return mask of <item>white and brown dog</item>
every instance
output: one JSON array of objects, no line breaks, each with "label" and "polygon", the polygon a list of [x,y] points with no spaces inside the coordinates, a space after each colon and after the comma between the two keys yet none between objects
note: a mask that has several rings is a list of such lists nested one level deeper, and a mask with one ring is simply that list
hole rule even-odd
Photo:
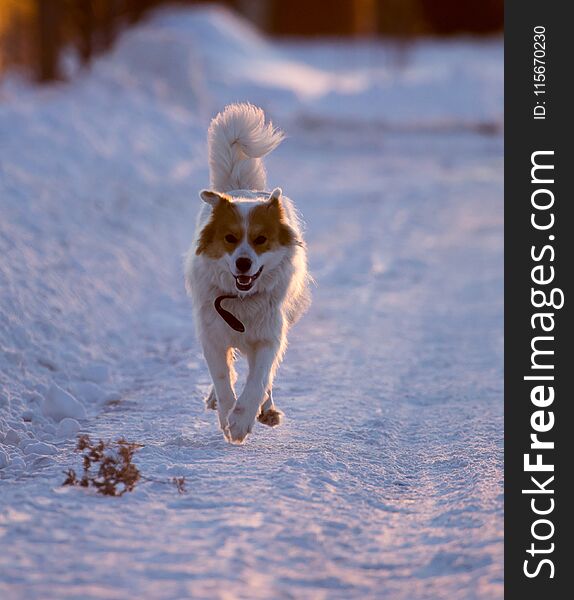
[{"label": "white and brown dog", "polygon": [[[280,424],[282,413],[275,408],[272,393],[273,379],[287,346],[287,332],[308,307],[310,300],[306,253],[300,222],[291,200],[284,196],[279,188],[266,193],[266,173],[261,159],[282,141],[283,134],[265,122],[263,110],[248,104],[230,105],[212,120],[208,134],[208,141],[211,190],[201,190],[200,197],[205,202],[200,211],[194,241],[187,255],[185,267],[186,286],[192,298],[196,326],[214,386],[206,401],[209,408],[217,408],[221,428],[229,442],[241,443],[250,432],[256,419],[272,427]],[[234,367],[235,349],[248,359],[249,372],[243,392],[236,398],[234,387],[236,376]]]}]

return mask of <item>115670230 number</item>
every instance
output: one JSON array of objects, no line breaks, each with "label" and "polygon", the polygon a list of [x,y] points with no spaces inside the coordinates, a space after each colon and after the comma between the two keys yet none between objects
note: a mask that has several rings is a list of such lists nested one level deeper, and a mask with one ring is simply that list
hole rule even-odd
[{"label": "115670230 number", "polygon": [[537,99],[534,107],[533,114],[534,119],[545,119],[546,115],[546,102],[539,99],[546,93],[546,29],[543,25],[538,25],[533,28],[533,68],[534,94]]}]

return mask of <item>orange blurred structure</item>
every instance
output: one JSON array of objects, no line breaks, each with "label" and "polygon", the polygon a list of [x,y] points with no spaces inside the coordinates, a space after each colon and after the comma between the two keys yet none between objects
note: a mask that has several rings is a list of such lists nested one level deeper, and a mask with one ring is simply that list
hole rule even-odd
[{"label": "orange blurred structure", "polygon": [[[461,33],[485,34],[501,30],[503,25],[503,0],[360,0],[292,0],[288,2],[276,0],[223,0],[219,2],[239,12],[263,31],[276,36],[366,36],[381,35],[405,38],[420,35],[447,35]],[[23,67],[32,73],[41,82],[60,79],[59,60],[63,47],[74,47],[81,63],[87,65],[95,54],[111,47],[118,32],[141,19],[150,9],[165,5],[190,5],[202,3],[196,0],[0,0],[0,73],[11,67]]]}]

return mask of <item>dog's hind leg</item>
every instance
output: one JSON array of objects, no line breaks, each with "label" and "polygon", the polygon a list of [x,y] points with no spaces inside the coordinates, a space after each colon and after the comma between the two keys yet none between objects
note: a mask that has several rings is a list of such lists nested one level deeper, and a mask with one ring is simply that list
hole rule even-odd
[{"label": "dog's hind leg", "polygon": [[273,427],[280,425],[282,421],[283,413],[275,407],[271,388],[269,389],[266,400],[262,406],[258,418],[259,422],[268,426]]},{"label": "dog's hind leg", "polygon": [[267,393],[267,397],[261,408],[261,413],[262,413],[269,409],[274,408],[274,402],[271,388]]},{"label": "dog's hind leg", "polygon": [[207,409],[212,410],[217,410],[217,400],[214,387],[212,384],[208,396],[204,399],[205,403]]}]

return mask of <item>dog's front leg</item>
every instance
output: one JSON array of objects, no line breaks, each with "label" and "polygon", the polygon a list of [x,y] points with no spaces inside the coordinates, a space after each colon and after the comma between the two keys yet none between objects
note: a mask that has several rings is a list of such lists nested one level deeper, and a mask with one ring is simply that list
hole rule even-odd
[{"label": "dog's front leg", "polygon": [[227,348],[206,341],[203,348],[204,354],[213,383],[217,401],[216,405],[218,413],[220,426],[225,433],[227,429],[227,420],[229,413],[233,407],[236,399],[233,387],[235,379],[235,373],[233,365],[233,352],[231,348]]},{"label": "dog's front leg", "polygon": [[278,361],[279,347],[275,344],[270,343],[266,344],[259,344],[252,352],[248,353],[249,371],[245,387],[228,419],[229,440],[240,444],[251,430],[262,404],[267,399],[267,391],[271,388],[274,372]]}]

